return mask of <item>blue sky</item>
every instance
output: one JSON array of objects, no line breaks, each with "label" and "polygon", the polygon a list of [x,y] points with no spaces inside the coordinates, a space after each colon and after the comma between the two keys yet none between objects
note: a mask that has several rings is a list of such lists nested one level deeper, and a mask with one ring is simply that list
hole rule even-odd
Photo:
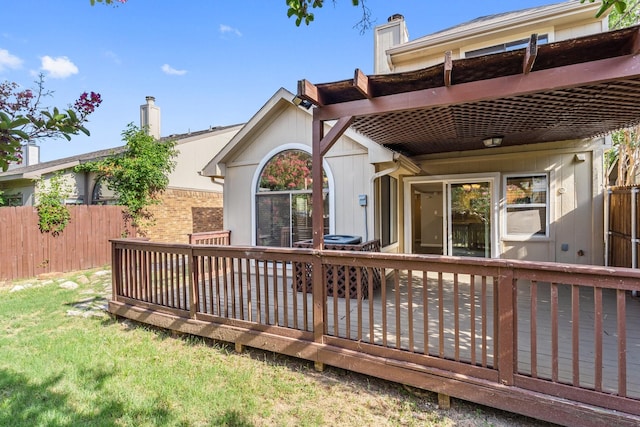
[{"label": "blue sky", "polygon": [[[247,122],[279,88],[283,87],[295,93],[298,79],[308,79],[315,84],[351,78],[357,67],[369,74],[373,72],[373,30],[362,34],[353,26],[361,18],[361,11],[348,0],[326,1],[325,7],[316,11],[316,21],[309,26],[296,27],[293,19],[287,18],[285,0],[129,0],[126,4],[115,7],[98,4],[92,7],[89,0],[20,1],[1,0],[3,23],[0,29],[0,81],[12,81],[32,88],[38,73],[44,72],[46,89],[54,91],[54,97],[46,99],[46,105],[67,107],[84,91],[95,91],[102,95],[103,103],[90,118],[87,128],[91,131],[91,137],[77,136],[70,142],[62,139],[41,142],[41,162],[121,145],[121,133],[129,122],[139,125],[139,108],[147,96],[154,96],[162,112],[162,136]],[[531,0],[451,0],[441,3],[422,0],[366,0],[375,25],[384,24],[388,17],[396,13],[404,14],[411,40],[480,16],[554,3],[559,1]]]}]

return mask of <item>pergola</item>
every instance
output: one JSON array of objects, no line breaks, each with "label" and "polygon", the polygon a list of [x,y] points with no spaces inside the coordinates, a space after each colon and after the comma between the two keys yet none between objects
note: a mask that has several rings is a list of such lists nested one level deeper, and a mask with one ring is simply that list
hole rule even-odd
[{"label": "pergola", "polygon": [[[446,53],[442,64],[414,71],[400,73],[368,76],[356,69],[353,79],[321,84],[313,84],[305,80],[298,81],[298,98],[314,105],[313,116],[313,241],[315,249],[323,249],[322,196],[322,157],[349,127],[387,148],[411,157],[428,154],[481,149],[485,138],[497,136],[502,137],[502,147],[596,137],[640,123],[640,25],[624,29],[537,46],[537,35],[532,35],[526,49],[452,61],[450,53]],[[335,122],[325,136],[324,122]]]}]

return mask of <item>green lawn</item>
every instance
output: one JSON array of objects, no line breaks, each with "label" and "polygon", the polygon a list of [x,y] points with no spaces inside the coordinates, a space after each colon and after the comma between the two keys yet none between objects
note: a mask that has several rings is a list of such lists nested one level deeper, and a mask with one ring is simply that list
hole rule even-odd
[{"label": "green lawn", "polygon": [[[102,310],[92,311],[90,306],[103,303],[110,278],[106,270],[96,275],[94,270],[54,279],[25,281],[21,290],[15,283],[0,284],[0,426],[220,426],[421,425],[457,426],[462,419],[466,425],[505,425],[487,408],[470,410],[468,403],[449,413],[437,410],[434,395],[329,367],[322,373],[314,372],[312,363],[255,350],[237,355],[230,346],[193,337],[174,338],[165,332],[109,317]],[[60,287],[68,279],[79,285],[75,290]]]}]

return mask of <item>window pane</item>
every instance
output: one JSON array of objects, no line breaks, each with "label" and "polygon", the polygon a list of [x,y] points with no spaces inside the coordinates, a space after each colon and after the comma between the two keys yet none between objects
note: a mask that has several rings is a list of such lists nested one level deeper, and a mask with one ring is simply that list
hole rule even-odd
[{"label": "window pane", "polygon": [[507,187],[506,191],[507,203],[508,205],[519,204],[546,204],[547,196],[547,189],[546,176],[529,176],[525,177],[511,177],[507,178]]},{"label": "window pane", "polygon": [[546,235],[546,207],[532,208],[507,208],[507,234],[545,235]]},{"label": "window pane", "polygon": [[312,229],[311,206],[312,201],[310,192],[303,194],[295,194],[292,198],[292,225],[293,237],[292,242],[296,242],[304,240],[308,240],[312,238]]},{"label": "window pane", "polygon": [[[273,191],[282,191],[311,190],[312,186],[312,160],[310,155],[304,151],[296,150],[286,150],[276,155],[270,159],[263,169],[260,176],[258,192]],[[326,177],[323,173],[323,188],[328,188],[328,183]]]},{"label": "window pane", "polygon": [[380,197],[381,211],[380,226],[381,228],[380,233],[382,246],[387,246],[397,242],[397,181],[395,178],[388,176],[382,176],[380,179]]},{"label": "window pane", "polygon": [[258,246],[279,246],[290,247],[290,232],[291,228],[290,213],[290,194],[265,194],[256,196],[257,209],[256,210],[257,234],[256,242]]}]

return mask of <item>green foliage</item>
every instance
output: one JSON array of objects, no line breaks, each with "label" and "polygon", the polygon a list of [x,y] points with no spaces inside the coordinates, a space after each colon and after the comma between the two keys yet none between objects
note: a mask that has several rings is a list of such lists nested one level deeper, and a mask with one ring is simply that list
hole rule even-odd
[{"label": "green foliage", "polygon": [[38,188],[36,210],[37,208],[39,219],[39,227],[41,232],[47,232],[53,235],[57,235],[65,229],[70,219],[70,213],[64,201],[69,195],[71,191],[70,186],[66,183],[62,173],[57,173],[46,182],[42,177],[37,181],[36,188]]},{"label": "green foliage", "polygon": [[126,143],[126,149],[123,153],[105,158],[105,159],[80,165],[75,168],[76,171],[94,172],[104,179],[109,189],[115,192],[119,204],[126,207],[126,219],[139,229],[140,234],[144,236],[144,228],[153,223],[153,216],[146,207],[159,203],[159,197],[166,188],[169,182],[168,174],[176,167],[173,159],[177,153],[174,141],[157,141],[145,131],[130,123],[122,134],[123,139]]},{"label": "green foliage", "polygon": [[[597,19],[600,17],[613,7],[618,13],[623,13],[626,8],[626,0],[601,0],[601,6],[596,15]],[[581,0],[581,3],[588,1],[592,3],[597,0]]]}]

